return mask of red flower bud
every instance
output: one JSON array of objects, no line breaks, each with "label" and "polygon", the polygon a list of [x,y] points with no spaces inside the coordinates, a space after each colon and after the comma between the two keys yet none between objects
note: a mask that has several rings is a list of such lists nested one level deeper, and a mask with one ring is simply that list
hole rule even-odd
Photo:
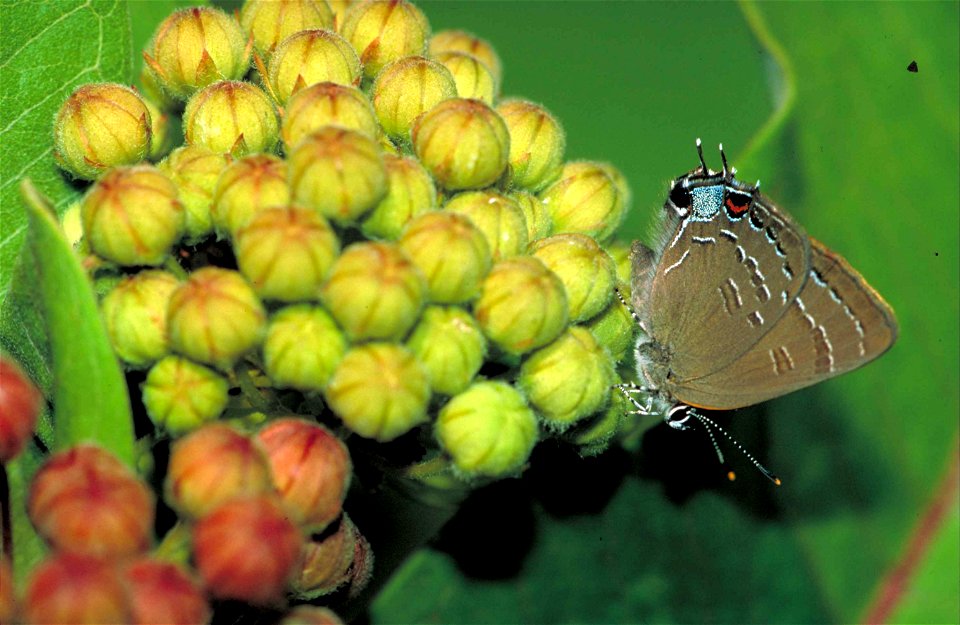
[{"label": "red flower bud", "polygon": [[147,558],[142,558],[130,564],[125,571],[125,578],[128,588],[131,610],[131,623],[138,625],[173,623],[186,625],[193,624],[202,625],[210,620],[211,613],[206,598],[195,581],[183,570],[175,564]]},{"label": "red flower bud", "polygon": [[15,362],[0,355],[0,463],[5,463],[13,459],[21,450],[32,435],[40,408],[42,396],[26,375]]},{"label": "red flower bud", "polygon": [[107,623],[125,623],[130,621],[126,591],[120,574],[113,563],[96,557],[65,553],[60,553],[42,563],[34,569],[29,579],[22,606],[22,620],[27,623],[60,623],[100,625]]}]

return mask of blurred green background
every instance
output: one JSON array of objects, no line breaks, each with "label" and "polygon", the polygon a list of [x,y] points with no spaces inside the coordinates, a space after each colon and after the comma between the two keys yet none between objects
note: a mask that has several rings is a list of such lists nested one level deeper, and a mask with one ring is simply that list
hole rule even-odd
[{"label": "blurred green background", "polygon": [[[374,623],[709,623],[845,623],[880,618],[894,623],[955,623],[960,621],[960,511],[957,497],[960,255],[960,3],[778,4],[603,2],[424,2],[420,3],[435,29],[465,28],[493,42],[504,62],[504,94],[540,101],[558,115],[568,134],[568,157],[609,160],[623,171],[633,188],[633,209],[623,231],[624,239],[643,238],[672,178],[696,166],[695,137],[703,138],[708,163],[717,167],[719,141],[746,180],[762,179],[765,191],[819,239],[846,257],[897,310],[901,339],[888,355],[860,371],[752,409],[713,415],[785,481],[776,489],[729,449],[739,480],[727,483],[704,437],[656,426],[646,433],[637,452],[615,450],[589,461],[556,444],[541,444],[526,475],[477,491],[431,547],[416,554],[398,571],[364,618]],[[132,81],[140,66],[133,56],[175,1],[69,0],[42,2],[4,1],[0,60],[0,278],[0,339],[43,378],[43,346],[29,341],[33,320],[11,280],[20,254],[23,220],[15,189],[19,177],[31,175],[62,211],[79,193],[54,169],[47,140],[54,111],[75,85],[93,80]],[[747,146],[785,99],[789,106],[759,148],[744,156]],[[780,46],[793,71],[782,73],[768,51]]]}]

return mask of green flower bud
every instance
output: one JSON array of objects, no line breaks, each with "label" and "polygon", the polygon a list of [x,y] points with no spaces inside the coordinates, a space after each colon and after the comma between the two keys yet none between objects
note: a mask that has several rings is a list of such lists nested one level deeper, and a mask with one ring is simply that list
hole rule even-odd
[{"label": "green flower bud", "polygon": [[401,345],[386,343],[369,343],[351,348],[341,361],[329,383],[325,395],[328,405],[347,427],[361,436],[383,442],[392,440],[428,420],[427,407],[430,396],[429,378],[423,367],[409,350]]},{"label": "green flower bud", "polygon": [[219,177],[214,190],[211,207],[211,218],[217,231],[232,236],[259,211],[272,206],[284,206],[290,203],[290,192],[287,183],[287,163],[274,155],[264,154],[255,154],[239,159],[226,168]]},{"label": "green flower bud", "polygon": [[496,261],[522,254],[527,249],[527,226],[519,205],[512,199],[495,191],[473,191],[459,194],[448,201],[444,206],[445,210],[465,215],[484,235],[488,242],[493,260]]},{"label": "green flower bud", "polygon": [[54,127],[54,156],[58,166],[77,178],[93,181],[111,167],[136,163],[145,159],[149,151],[151,140],[151,116],[145,102],[134,90],[118,84],[106,83],[81,85],[66,100],[57,114]]},{"label": "green flower bud", "polygon": [[373,106],[381,126],[388,135],[397,140],[407,140],[411,128],[415,119],[441,102],[457,96],[457,88],[452,75],[448,69],[439,63],[420,56],[409,56],[401,59],[386,66],[377,76],[373,84],[371,96]]},{"label": "green flower bud", "polygon": [[487,240],[483,233],[465,216],[444,211],[432,211],[415,218],[403,232],[399,244],[426,278],[429,301],[440,303],[464,303],[474,298],[479,293],[481,282],[489,272],[492,262]]},{"label": "green flower bud", "polygon": [[173,134],[170,124],[170,115],[148,98],[143,98],[143,102],[149,113],[149,118],[151,122],[151,136],[150,145],[146,157],[150,160],[155,161],[159,160],[169,153],[173,146],[174,140]]},{"label": "green flower bud", "polygon": [[185,140],[187,144],[197,144],[219,153],[229,153],[236,157],[259,152],[271,152],[279,140],[279,123],[276,109],[263,91],[249,83],[238,81],[222,81],[210,85],[195,94],[186,105],[183,120]]},{"label": "green flower bud", "polygon": [[505,477],[519,472],[538,439],[538,428],[536,416],[519,392],[511,386],[502,382],[487,381],[475,383],[465,391],[454,397],[440,410],[436,426],[436,434],[439,444],[452,458],[456,469],[466,477]]},{"label": "green flower bud", "polygon": [[573,233],[550,236],[531,244],[529,253],[543,261],[546,266],[559,277],[566,290],[571,322],[576,322],[592,318],[601,312],[610,302],[613,297],[616,283],[615,266],[612,258],[589,236]]},{"label": "green flower bud", "polygon": [[553,430],[561,432],[577,421],[604,408],[609,398],[610,388],[616,381],[614,363],[611,357],[587,329],[575,326],[570,328],[556,340],[530,355],[521,365],[518,383],[532,404],[540,413],[546,425]]},{"label": "green flower bud", "polygon": [[246,0],[240,12],[240,24],[246,32],[252,35],[255,47],[262,56],[269,58],[281,41],[298,32],[310,29],[332,29],[334,25],[333,11],[326,0]]},{"label": "green flower bud", "polygon": [[506,125],[497,113],[481,101],[454,98],[442,102],[416,120],[411,135],[415,153],[441,186],[448,190],[459,190],[481,188],[492,184],[503,174],[508,162],[510,139]]},{"label": "green flower bud", "polygon": [[142,390],[144,403],[147,413],[154,424],[177,436],[190,432],[219,417],[227,406],[229,385],[224,377],[208,368],[178,356],[167,356],[158,362],[150,369]]},{"label": "green flower bud", "polygon": [[[606,308],[598,315],[588,321],[584,326],[592,333],[599,343],[609,351],[614,360],[618,362],[623,360],[629,349],[633,346],[635,323],[628,310],[615,296]],[[621,282],[618,287],[622,294],[625,285]]]},{"label": "green flower bud", "polygon": [[186,238],[190,241],[198,241],[213,230],[211,211],[214,189],[221,174],[229,163],[229,158],[224,154],[211,151],[201,146],[187,145],[175,150],[157,166],[169,176],[178,189],[179,198],[185,209],[185,218]]},{"label": "green flower bud", "polygon": [[321,298],[334,317],[352,340],[374,339],[400,340],[418,319],[425,298],[426,286],[419,270],[398,246],[388,243],[363,242],[350,245],[334,264],[327,282],[321,289]]},{"label": "green flower bud", "polygon": [[200,89],[217,81],[241,79],[249,67],[250,57],[247,39],[236,20],[219,9],[208,7],[195,7],[176,11],[161,23],[143,55],[156,80],[164,90],[177,99],[186,100]]},{"label": "green flower bud", "polygon": [[604,168],[597,163],[585,161],[566,163],[562,170],[560,178],[541,193],[540,197],[551,213],[555,233],[578,232],[590,235],[602,242],[611,236],[619,225],[625,215],[626,206],[614,181]]},{"label": "green flower bud", "polygon": [[433,392],[449,395],[454,395],[464,390],[474,378],[483,363],[486,350],[486,341],[477,323],[468,312],[458,307],[429,306],[425,309],[420,321],[414,329],[406,344],[427,371]]},{"label": "green flower bud", "polygon": [[621,202],[624,204],[624,213],[631,207],[632,197],[632,191],[626,178],[621,171],[610,163],[604,162],[598,162],[597,166],[610,176],[618,190]]},{"label": "green flower bud", "polygon": [[510,135],[510,180],[512,184],[534,192],[541,190],[559,177],[563,163],[566,141],[564,130],[554,116],[541,106],[524,100],[510,100],[500,104],[496,109],[506,124]]},{"label": "green flower bud", "polygon": [[305,138],[295,146],[288,157],[291,193],[295,203],[317,210],[322,215],[340,223],[351,223],[377,204],[387,193],[387,172],[377,144],[370,138],[358,132],[328,125]]},{"label": "green flower bud", "polygon": [[492,73],[486,65],[476,57],[465,52],[447,51],[431,56],[437,61],[441,63],[449,70],[453,77],[456,85],[456,91],[459,97],[481,100],[488,105],[492,106],[498,95],[499,87]]},{"label": "green flower bud", "polygon": [[324,82],[330,82],[345,85],[358,85],[361,78],[361,65],[356,53],[347,41],[337,34],[327,30],[305,30],[290,36],[282,41],[270,59],[267,78],[274,96],[280,104],[285,104],[293,94],[311,85]]},{"label": "green flower bud", "polygon": [[396,240],[400,235],[405,225],[419,215],[437,207],[438,195],[433,180],[429,174],[416,159],[390,155],[384,157],[388,180],[388,190],[386,195],[364,219],[361,224],[361,230],[366,237],[376,239]]},{"label": "green flower bud", "polygon": [[171,347],[176,351],[196,361],[211,364],[222,369],[229,369],[238,358],[259,344],[265,323],[265,310],[250,286],[238,272],[214,267],[205,267],[196,271],[173,293],[168,311],[168,328]]},{"label": "green flower bud", "polygon": [[623,398],[619,393],[612,393],[609,407],[604,411],[580,422],[566,432],[564,438],[576,446],[581,457],[590,457],[598,455],[607,450],[624,420],[624,416],[630,408],[624,405]]},{"label": "green flower bud", "polygon": [[312,209],[289,206],[269,208],[260,211],[236,234],[234,248],[239,269],[250,282],[261,298],[291,302],[315,298],[319,288],[325,279],[339,252],[340,246],[337,237],[325,219]]},{"label": "green flower bud", "polygon": [[158,84],[156,75],[147,64],[143,65],[139,76],[142,93],[144,100],[153,102],[161,111],[168,112],[175,111],[181,103],[170,95]]},{"label": "green flower bud", "polygon": [[566,327],[568,319],[568,305],[563,284],[539,259],[522,256],[501,261],[495,264],[483,283],[480,298],[474,303],[474,315],[487,337],[507,353],[519,354],[535,349],[553,341]]},{"label": "green flower bud", "polygon": [[524,190],[517,190],[510,193],[509,197],[518,204],[524,217],[527,229],[528,241],[533,242],[549,236],[552,232],[552,219],[545,205],[534,195]]},{"label": "green flower bud", "polygon": [[[631,267],[630,252],[631,246],[629,242],[615,239],[606,243],[605,248],[615,262],[617,277],[619,282],[621,282],[621,292],[629,302],[629,286],[631,279]],[[626,292],[622,289],[627,286]]]},{"label": "green flower bud", "polygon": [[184,209],[177,196],[177,189],[167,176],[151,165],[138,165],[130,167],[115,168],[94,184],[83,199],[81,214],[85,236],[94,253],[120,265],[161,265],[172,245],[182,237],[184,226]]},{"label": "green flower bud", "polygon": [[333,319],[323,308],[306,304],[284,307],[272,317],[268,326],[263,347],[264,368],[274,385],[281,388],[292,388],[303,391],[322,391],[327,385],[331,376],[347,349],[347,341]]},{"label": "green flower bud", "polygon": [[490,43],[470,33],[460,30],[445,30],[435,33],[429,40],[429,55],[435,58],[444,52],[461,52],[469,54],[477,58],[489,69],[498,85],[502,79],[502,70],[500,58]]},{"label": "green flower bud", "polygon": [[328,125],[338,126],[359,132],[373,139],[377,139],[381,133],[371,103],[358,88],[327,82],[312,85],[297,92],[287,103],[281,127],[281,137],[285,147],[288,152],[306,136]]},{"label": "green flower bud", "polygon": [[349,8],[344,18],[340,31],[344,38],[359,52],[363,67],[364,75],[368,78],[374,78],[384,66],[403,57],[424,54],[426,47],[426,42],[429,37],[429,24],[426,18],[418,8],[406,0],[391,0],[387,2],[380,0],[366,0]]},{"label": "green flower bud", "polygon": [[163,271],[153,270],[142,272],[124,279],[105,296],[101,304],[101,313],[112,344],[118,356],[132,367],[143,367],[163,357],[168,352],[166,312],[171,295],[178,285],[177,279],[172,275]]}]

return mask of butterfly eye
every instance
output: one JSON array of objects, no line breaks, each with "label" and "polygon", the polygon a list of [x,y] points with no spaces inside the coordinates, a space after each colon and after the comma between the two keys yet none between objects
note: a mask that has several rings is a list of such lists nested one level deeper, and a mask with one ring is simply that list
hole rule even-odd
[{"label": "butterfly eye", "polygon": [[692,196],[689,190],[685,188],[682,184],[676,183],[669,193],[669,199],[672,204],[679,209],[689,209],[692,204]]}]

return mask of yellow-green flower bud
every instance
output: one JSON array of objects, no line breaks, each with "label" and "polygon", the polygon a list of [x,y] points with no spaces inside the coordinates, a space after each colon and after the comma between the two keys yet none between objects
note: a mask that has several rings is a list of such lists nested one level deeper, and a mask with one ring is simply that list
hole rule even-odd
[{"label": "yellow-green flower bud", "polygon": [[524,100],[510,100],[500,104],[496,109],[506,124],[510,135],[510,180],[512,184],[530,191],[537,192],[556,180],[560,176],[566,145],[566,140],[564,130],[554,116],[541,106]]},{"label": "yellow-green flower bud", "polygon": [[449,200],[444,206],[445,210],[465,215],[486,237],[494,262],[524,253],[527,247],[527,226],[519,205],[511,198],[495,191],[475,191],[460,194]]},{"label": "yellow-green flower bud", "polygon": [[495,264],[483,283],[480,298],[474,303],[474,315],[487,337],[506,353],[519,354],[538,348],[554,340],[566,327],[568,319],[568,306],[562,282],[537,258],[521,256],[501,261]]},{"label": "yellow-green flower bud", "polygon": [[416,120],[411,135],[414,151],[439,184],[447,190],[459,190],[481,188],[493,184],[503,173],[507,166],[510,147],[510,138],[506,125],[494,110],[479,100],[455,98],[442,102]]},{"label": "yellow-green flower bud", "polygon": [[351,223],[375,206],[387,193],[387,172],[380,150],[375,141],[358,132],[334,126],[326,126],[306,137],[294,147],[288,158],[291,193],[294,203],[318,210],[320,214],[341,224]]},{"label": "yellow-green flower bud", "polygon": [[224,377],[208,368],[178,356],[167,356],[158,362],[150,369],[142,390],[144,404],[148,414],[154,424],[175,435],[185,434],[220,416],[228,403],[229,384]]},{"label": "yellow-green flower bud", "polygon": [[229,157],[222,153],[213,152],[201,146],[189,145],[175,149],[158,167],[169,176],[178,189],[179,198],[185,209],[185,221],[186,237],[188,241],[197,241],[213,230],[211,211],[214,189],[221,174],[229,163]]},{"label": "yellow-green flower bud", "polygon": [[361,63],[355,51],[345,39],[330,30],[306,30],[294,34],[282,41],[275,51],[269,62],[267,78],[274,96],[280,104],[285,104],[293,94],[311,85],[324,82],[330,82],[345,85],[358,85],[361,78]]},{"label": "yellow-green flower bud", "polygon": [[477,296],[482,282],[491,268],[492,260],[486,237],[467,217],[445,211],[432,211],[415,218],[404,231],[399,241],[399,245],[421,271],[426,280],[429,300],[438,303],[466,303]]},{"label": "yellow-green flower bud", "polygon": [[452,75],[446,67],[439,63],[420,56],[409,56],[388,65],[377,75],[372,87],[371,96],[373,106],[381,126],[388,135],[397,140],[406,141],[414,121],[419,116],[443,101],[457,96],[457,88]]},{"label": "yellow-green flower bud", "polygon": [[172,246],[182,236],[184,228],[184,209],[178,198],[177,189],[167,176],[151,164],[112,169],[92,186],[84,198],[81,208],[81,217],[85,236],[93,252],[106,259],[121,265],[160,265]]},{"label": "yellow-green flower bud", "polygon": [[[598,315],[588,321],[584,325],[609,352],[615,361],[619,362],[624,358],[633,344],[636,324],[627,308],[622,304],[618,298],[614,297],[605,309]],[[624,283],[620,282],[618,287],[623,294]]]},{"label": "yellow-green flower bud", "polygon": [[499,94],[499,87],[492,73],[486,65],[476,57],[465,52],[447,51],[432,56],[435,60],[443,64],[451,73],[455,81],[457,94],[463,98],[479,99],[492,107]]},{"label": "yellow-green flower bud", "polygon": [[170,344],[173,350],[199,362],[210,364],[222,369],[229,369],[237,359],[260,343],[266,319],[264,308],[251,287],[239,273],[215,267],[204,267],[194,272],[173,293],[168,310],[168,328]]},{"label": "yellow-green flower bud", "polygon": [[425,309],[420,321],[412,332],[406,344],[424,367],[429,375],[431,388],[434,392],[447,395],[454,395],[464,390],[471,382],[483,363],[486,351],[486,341],[475,319],[464,309],[457,307],[430,306]]},{"label": "yellow-green flower bud", "polygon": [[581,234],[570,233],[556,235],[540,240],[530,245],[529,253],[540,260],[559,277],[566,290],[571,322],[577,322],[592,318],[601,312],[610,302],[613,297],[616,284],[615,267],[613,260],[591,237]]},{"label": "yellow-green flower bud", "polygon": [[357,0],[327,0],[334,14],[334,30],[340,32],[343,24],[345,15],[349,9],[359,2]]},{"label": "yellow-green flower bud", "polygon": [[590,235],[602,243],[613,234],[625,215],[626,206],[614,181],[604,168],[597,163],[585,161],[567,163],[562,169],[560,178],[541,193],[540,197],[551,213],[555,233],[578,232]]},{"label": "yellow-green flower bud", "polygon": [[159,160],[168,154],[173,146],[173,133],[170,126],[170,115],[156,104],[148,98],[143,98],[143,102],[148,110],[151,123],[151,138],[147,156],[149,160],[155,161]]},{"label": "yellow-green flower bud", "polygon": [[139,77],[142,90],[143,99],[151,101],[162,111],[169,112],[176,110],[181,103],[169,94],[158,84],[156,74],[150,69],[149,65],[143,64]]},{"label": "yellow-green flower bud", "polygon": [[625,213],[630,209],[632,200],[632,191],[626,178],[621,171],[610,163],[606,162],[600,162],[596,165],[607,173],[613,181],[619,192],[620,199],[624,206],[623,210]]},{"label": "yellow-green flower bud", "polygon": [[[618,281],[621,282],[621,292],[629,302],[629,286],[631,279],[630,243],[622,240],[611,240],[605,244],[605,248],[614,260],[615,264]],[[624,286],[628,287],[626,291],[622,290]]]},{"label": "yellow-green flower bud", "polygon": [[361,230],[367,238],[377,239],[396,240],[400,235],[405,225],[417,216],[437,207],[438,201],[438,194],[432,178],[416,159],[390,155],[385,155],[384,160],[388,178],[388,190],[386,195],[368,215],[361,221]]},{"label": "yellow-green flower bud", "polygon": [[211,208],[211,215],[214,226],[219,233],[232,236],[259,211],[269,207],[287,205],[290,201],[290,192],[287,183],[287,163],[274,155],[264,154],[256,154],[244,157],[234,162],[223,171],[215,186]]},{"label": "yellow-green flower bud", "polygon": [[347,342],[342,332],[328,313],[319,306],[302,304],[283,308],[273,315],[268,326],[263,347],[264,368],[274,385],[281,388],[292,388],[304,391],[321,391],[326,387],[333,372],[346,352]]},{"label": "yellow-green flower bud", "polygon": [[405,346],[389,343],[369,343],[351,348],[339,363],[326,389],[325,397],[332,411],[354,432],[366,438],[372,438],[382,442],[392,440],[428,420],[427,408],[430,396],[429,378],[423,367]]},{"label": "yellow-green flower bud", "polygon": [[152,137],[150,113],[144,101],[134,90],[118,84],[106,83],[96,83],[79,86],[68,98],[57,113],[54,128],[54,156],[58,165],[76,178],[94,180],[111,167],[136,163],[145,159],[148,155]]},{"label": "yellow-green flower bud", "polygon": [[177,99],[186,100],[198,90],[217,81],[239,79],[246,73],[250,63],[250,53],[247,43],[247,39],[236,20],[219,9],[208,7],[193,7],[174,12],[161,23],[147,47],[144,57],[156,80],[164,90]]},{"label": "yellow-green flower bud", "polygon": [[245,0],[240,12],[240,23],[244,30],[253,37],[254,45],[260,54],[268,58],[281,41],[298,32],[310,29],[332,29],[334,25],[333,11],[326,0]]},{"label": "yellow-green flower bud", "polygon": [[364,75],[371,79],[377,75],[384,66],[405,56],[422,55],[425,51],[430,31],[429,24],[426,18],[418,8],[406,0],[366,0],[349,8],[344,18],[340,31],[343,36],[359,53],[363,66]]},{"label": "yellow-green flower bud", "polygon": [[518,383],[532,404],[540,413],[547,427],[562,432],[575,422],[604,408],[609,398],[610,388],[616,381],[614,363],[610,355],[585,328],[573,326],[551,343],[531,354],[521,365]]},{"label": "yellow-green flower bud", "polygon": [[435,33],[429,40],[429,55],[435,58],[444,52],[461,52],[469,54],[477,58],[489,69],[498,85],[502,79],[502,71],[501,62],[495,50],[490,43],[470,33],[460,30],[445,30]]},{"label": "yellow-green flower bud", "polygon": [[564,438],[578,447],[577,451],[581,457],[591,457],[601,454],[609,448],[611,442],[619,429],[627,411],[633,409],[624,405],[621,393],[612,393],[610,404],[606,410],[578,423],[564,434]]},{"label": "yellow-green flower bud", "polygon": [[528,241],[533,242],[548,236],[552,233],[552,219],[548,210],[538,197],[526,191],[516,190],[509,194],[510,198],[517,202],[524,217],[527,229]]},{"label": "yellow-green flower bud", "polygon": [[101,303],[101,312],[107,332],[116,353],[124,361],[133,367],[144,367],[168,354],[167,327],[167,307],[172,293],[177,287],[177,279],[171,274],[157,270],[141,272],[125,278],[105,296]]},{"label": "yellow-green flower bud", "polygon": [[265,93],[250,83],[239,81],[222,81],[210,85],[195,94],[186,105],[183,119],[185,140],[187,144],[199,144],[217,153],[229,153],[236,157],[259,152],[270,152],[276,147],[279,137],[279,122],[276,109]]},{"label": "yellow-green flower bud", "polygon": [[419,270],[399,247],[390,243],[361,242],[348,246],[334,264],[327,282],[321,289],[321,298],[334,317],[352,340],[376,339],[400,340],[417,320],[425,300],[426,286]]},{"label": "yellow-green flower bud", "polygon": [[234,250],[240,272],[250,281],[258,295],[264,299],[290,302],[314,299],[339,252],[340,246],[337,237],[325,219],[314,210],[291,206],[262,209],[235,236]]},{"label": "yellow-green flower bud", "polygon": [[487,381],[475,383],[465,391],[454,397],[440,410],[435,430],[439,444],[452,458],[456,469],[465,477],[505,477],[519,472],[529,456],[539,436],[536,416],[517,390],[504,382]]},{"label": "yellow-green flower bud", "polygon": [[312,85],[297,92],[287,103],[281,127],[281,138],[288,153],[306,136],[328,125],[338,126],[359,132],[373,139],[377,139],[381,133],[371,103],[358,88],[327,82]]}]

